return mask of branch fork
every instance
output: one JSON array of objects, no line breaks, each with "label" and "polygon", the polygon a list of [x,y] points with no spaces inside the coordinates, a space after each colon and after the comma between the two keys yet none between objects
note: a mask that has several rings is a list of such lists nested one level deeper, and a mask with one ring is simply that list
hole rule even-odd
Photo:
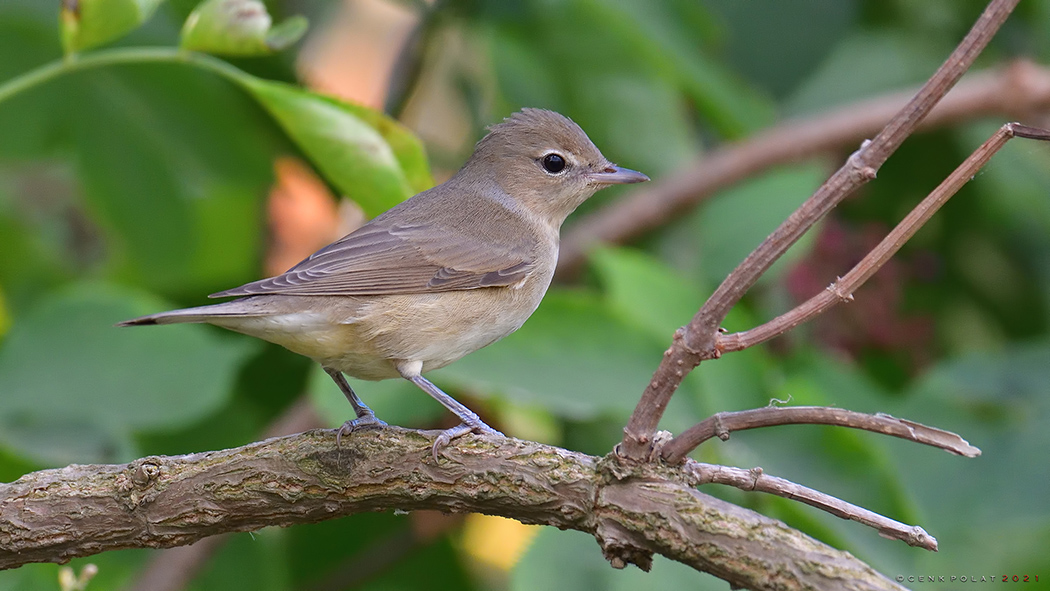
[{"label": "branch fork", "polygon": [[904,107],[899,111],[873,140],[866,140],[826,182],[731,272],[685,327],[676,332],[671,344],[628,422],[620,450],[625,456],[639,460],[648,456],[653,434],[671,397],[685,375],[704,359],[749,347],[779,335],[824,311],[836,301],[844,301],[892,255],[961,185],[960,179],[969,179],[1016,130],[1015,126],[994,136],[965,162],[856,267],[826,291],[772,321],[743,333],[724,335],[717,330],[730,310],[767,269],[814,224],[836,205],[866,182],[875,178],[878,169],[914,130],[966,71],[1009,15],[1019,0],[992,0],[972,29],[939,69]]},{"label": "branch fork", "polygon": [[747,472],[737,468],[705,466],[687,459],[686,455],[711,436],[726,440],[732,430],[787,424],[820,423],[869,430],[939,447],[955,454],[973,457],[981,453],[958,435],[884,414],[870,415],[832,408],[802,407],[770,407],[735,413],[717,413],[656,448],[652,434],[683,377],[702,362],[770,340],[819,315],[836,304],[853,302],[855,291],[896,253],[898,249],[1012,137],[1050,140],[1050,132],[1009,122],[996,132],[935,189],[855,267],[818,294],[783,315],[750,330],[728,335],[718,328],[730,310],[766,270],[815,223],[861,185],[876,178],[878,169],[917,127],[938,102],[961,77],[1017,4],[1017,0],[993,0],[973,28],[943,65],[872,141],[867,139],[825,183],[731,272],[686,326],[678,330],[630,419],[615,453],[639,462],[656,455],[671,464],[681,464],[695,475],[698,483],[719,482],[747,490],[758,490],[796,499],[844,518],[855,520],[876,528],[880,534],[935,551],[937,541],[920,528],[901,524],[830,496],[763,473],[759,467]]}]

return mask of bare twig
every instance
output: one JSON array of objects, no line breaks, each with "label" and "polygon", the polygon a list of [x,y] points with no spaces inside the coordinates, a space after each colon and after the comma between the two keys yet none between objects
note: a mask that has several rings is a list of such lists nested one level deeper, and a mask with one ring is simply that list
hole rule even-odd
[{"label": "bare twig", "polygon": [[1003,126],[975,151],[911,212],[860,262],[844,276],[838,279],[825,290],[788,312],[764,324],[742,332],[725,335],[718,334],[714,347],[717,351],[706,356],[718,356],[725,352],[738,351],[774,338],[813,318],[839,303],[852,301],[854,292],[889,260],[936,212],[949,199],[970,180],[1007,141],[1014,137],[1043,140],[1050,140],[1050,131],[1033,128],[1014,123],[1008,123]]},{"label": "bare twig", "polygon": [[[587,252],[598,243],[617,244],[627,242],[674,219],[680,214],[721,190],[773,166],[807,160],[817,155],[844,149],[876,134],[908,101],[916,91],[905,91],[867,99],[809,118],[785,122],[738,143],[730,144],[706,154],[669,175],[641,186],[624,199],[584,216],[569,227],[562,239],[557,276],[561,279],[575,275],[586,260]],[[1019,60],[1004,68],[972,74],[959,82],[920,124],[919,129],[936,128],[991,115],[1007,119],[1023,119],[1050,107],[1050,70],[1027,60]]]},{"label": "bare twig", "polygon": [[810,227],[845,197],[875,176],[878,169],[963,74],[1009,15],[1019,0],[992,0],[971,30],[945,62],[902,111],[893,118],[874,140],[867,142],[805,202],[794,212],[725,279],[686,326],[678,330],[670,346],[625,427],[623,439],[617,451],[629,458],[641,461],[649,455],[652,435],[670,399],[686,374],[698,365],[703,358],[701,352],[713,350],[719,326],[729,311],[762,274]]},{"label": "bare twig", "polygon": [[426,52],[430,46],[443,14],[444,0],[436,0],[432,3],[420,2],[416,7],[419,20],[414,27],[399,50],[388,83],[387,96],[383,110],[397,119],[401,117],[422,75]]},{"label": "bare twig", "polygon": [[855,521],[876,529],[883,537],[903,541],[909,545],[934,551],[938,549],[937,540],[920,527],[907,525],[826,494],[781,478],[767,475],[760,468],[746,469],[701,463],[689,459],[685,467],[696,479],[697,485],[712,483],[728,485],[742,490],[763,492],[802,502],[844,519]]},{"label": "bare twig", "polygon": [[353,433],[337,448],[332,430],[312,431],[228,450],[174,457],[147,457],[125,465],[76,465],[28,474],[11,484],[0,484],[0,569],[33,562],[58,562],[120,548],[177,546],[216,534],[319,521],[361,512],[430,509],[453,513],[480,512],[594,534],[615,567],[631,562],[647,566],[646,557],[655,552],[727,580],[734,586],[759,590],[785,590],[841,587],[857,589],[901,589],[860,561],[762,515],[699,493],[678,469],[659,464],[624,464],[613,456],[601,459],[554,447],[507,438],[467,435],[443,450],[439,465],[430,456],[436,434],[391,427]]},{"label": "bare twig", "polygon": [[794,424],[818,424],[839,426],[876,432],[940,448],[951,453],[968,457],[980,456],[980,451],[956,434],[885,414],[869,414],[829,407],[790,407],[769,406],[745,411],[717,413],[688,429],[665,445],[662,450],[662,457],[671,464],[681,462],[687,454],[705,441],[714,437],[727,441],[731,432],[764,427]]}]

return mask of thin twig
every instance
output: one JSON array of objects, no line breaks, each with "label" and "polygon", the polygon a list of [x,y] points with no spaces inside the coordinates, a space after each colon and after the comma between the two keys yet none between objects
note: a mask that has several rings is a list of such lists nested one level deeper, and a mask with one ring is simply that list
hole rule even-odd
[{"label": "thin twig", "polygon": [[648,456],[652,435],[669,402],[685,375],[697,366],[703,358],[701,352],[712,350],[718,335],[718,328],[730,310],[766,270],[815,223],[844,198],[876,175],[877,170],[964,73],[1009,15],[1019,0],[992,0],[974,26],[946,61],[901,112],[897,114],[874,140],[867,142],[802,205],[736,267],[708,299],[687,326],[677,331],[671,344],[630,418],[617,451],[626,457],[641,461]]},{"label": "thin twig", "polygon": [[764,427],[794,424],[816,424],[840,426],[884,434],[936,447],[957,455],[975,457],[980,455],[981,451],[956,434],[885,414],[868,414],[838,408],[801,406],[797,407],[768,406],[744,411],[717,413],[698,423],[670,441],[662,448],[662,456],[668,463],[678,463],[700,444],[714,437],[728,441],[731,432]]},{"label": "thin twig", "polygon": [[685,467],[698,484],[712,483],[728,485],[742,490],[763,492],[802,502],[841,518],[854,521],[876,529],[881,536],[902,541],[912,546],[934,551],[938,549],[937,540],[920,527],[904,524],[832,496],[778,477],[766,475],[761,468],[746,469],[701,463],[690,459]]},{"label": "thin twig", "polygon": [[[562,280],[574,276],[584,264],[588,252],[596,245],[625,243],[669,222],[721,190],[774,166],[808,160],[818,155],[842,150],[876,134],[917,92],[912,90],[865,99],[812,117],[784,122],[740,142],[727,145],[705,154],[671,174],[640,186],[623,199],[582,217],[568,227],[561,242],[557,277]],[[1001,120],[1023,119],[1050,106],[1050,70],[1028,60],[1018,60],[1004,68],[970,74],[946,95],[920,124],[919,129],[936,128],[994,115]]]},{"label": "thin twig", "polygon": [[738,351],[772,339],[813,318],[839,303],[852,301],[854,292],[889,260],[936,212],[949,199],[970,180],[1007,141],[1014,137],[1043,140],[1050,140],[1050,131],[1033,128],[1014,123],[1008,123],[1003,126],[976,150],[888,234],[872,251],[844,276],[840,278],[823,291],[786,313],[757,327],[737,333],[718,335],[712,352],[706,357],[716,357],[725,352]]},{"label": "thin twig", "polygon": [[431,4],[419,2],[416,8],[419,19],[399,50],[387,86],[387,96],[384,106],[384,111],[394,118],[400,119],[409,101],[421,78],[427,51],[430,47],[443,15],[444,0],[437,0]]}]

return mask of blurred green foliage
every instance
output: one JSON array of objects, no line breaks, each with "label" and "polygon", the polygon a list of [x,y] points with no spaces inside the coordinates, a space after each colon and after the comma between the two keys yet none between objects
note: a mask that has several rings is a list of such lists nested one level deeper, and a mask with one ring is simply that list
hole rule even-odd
[{"label": "blurred green foliage", "polygon": [[62,44],[67,54],[98,46],[119,38],[140,26],[150,18],[162,0],[77,0],[62,2],[60,18]]},{"label": "blurred green foliage", "polygon": [[[63,50],[93,47],[134,29],[111,45],[175,47],[194,0],[163,2],[149,21],[107,22],[121,31],[69,30],[56,2],[6,0],[0,4],[0,477],[10,480],[30,470],[74,462],[115,462],[153,453],[184,453],[248,443],[305,391],[333,427],[350,416],[344,400],[319,370],[281,349],[207,327],[117,330],[112,322],[146,312],[205,302],[203,295],[258,278],[265,237],[264,201],[277,155],[304,155],[333,188],[373,215],[432,183],[423,149],[413,133],[385,115],[293,87],[295,51],[227,64],[208,57],[185,63],[172,56],[80,69],[4,99],[5,83],[63,57]],[[973,461],[864,433],[796,426],[735,434],[729,443],[705,443],[699,458],[766,470],[931,531],[942,551],[928,554],[790,501],[716,488],[707,491],[780,518],[864,559],[887,575],[1050,575],[1050,462],[1050,325],[1050,147],[1017,141],[1008,145],[852,303],[775,342],[703,365],[683,383],[662,426],[677,432],[712,412],[762,406],[772,398],[892,414],[957,431],[985,452]],[[402,3],[426,14],[417,58],[423,70],[441,61],[443,31],[460,36],[470,48],[448,75],[477,138],[483,127],[522,106],[552,107],[576,119],[609,158],[659,179],[715,145],[741,138],[776,121],[922,82],[963,36],[985,3],[974,0],[662,0],[446,0],[424,10],[423,3]],[[676,326],[684,324],[721,278],[823,179],[828,159],[763,172],[628,247],[600,250],[580,283],[557,286],[522,330],[432,376],[508,432],[596,454],[609,451]],[[456,532],[424,537],[406,516],[383,514],[231,537],[190,586],[194,589],[472,589],[725,588],[725,583],[662,560],[649,575],[610,569],[588,536],[544,529],[512,572],[493,577],[482,575]],[[915,136],[880,170],[880,176],[790,252],[726,320],[728,330],[742,330],[772,317],[833,280],[1003,121],[992,118]],[[977,64],[983,68],[1019,56],[1050,63],[1050,0],[1025,1]],[[407,426],[435,426],[447,413],[410,385],[395,381],[354,385],[383,419]],[[90,558],[101,570],[90,588],[115,589],[131,581],[152,553],[128,550]],[[57,566],[33,565],[0,574],[0,589],[57,589]],[[321,0],[274,0],[266,6],[279,20],[302,11],[315,23],[327,21],[339,3]],[[470,145],[450,151],[429,151],[430,162],[458,165]],[[610,189],[580,210],[604,207],[617,197]]]},{"label": "blurred green foliage", "polygon": [[303,16],[297,15],[276,26],[272,26],[272,19],[262,2],[258,0],[208,0],[200,3],[187,18],[182,30],[180,46],[184,49],[231,56],[260,56],[283,50],[293,45],[306,33],[308,22]]}]

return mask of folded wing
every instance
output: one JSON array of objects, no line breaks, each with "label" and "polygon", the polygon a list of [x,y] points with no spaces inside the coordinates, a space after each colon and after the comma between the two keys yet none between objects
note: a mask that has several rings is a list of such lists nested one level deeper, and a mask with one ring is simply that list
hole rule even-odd
[{"label": "folded wing", "polygon": [[523,280],[534,268],[531,253],[505,245],[485,243],[462,232],[455,232],[424,224],[406,225],[372,223],[315,253],[282,275],[254,282],[211,295],[217,297],[273,294],[296,295],[378,295],[441,292],[513,285]]}]

